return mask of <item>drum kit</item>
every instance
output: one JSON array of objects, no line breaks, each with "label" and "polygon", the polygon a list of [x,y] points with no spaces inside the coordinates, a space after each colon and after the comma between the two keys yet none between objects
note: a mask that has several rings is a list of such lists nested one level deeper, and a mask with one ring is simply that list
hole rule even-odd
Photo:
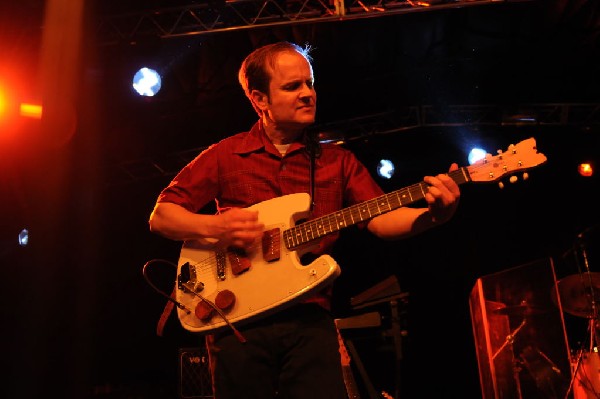
[{"label": "drum kit", "polygon": [[570,378],[534,343],[535,339],[529,341],[515,350],[516,338],[521,337],[520,344],[527,340],[520,336],[528,334],[527,329],[531,321],[540,317],[544,318],[551,310],[546,306],[540,307],[523,300],[519,305],[502,307],[494,310],[494,314],[508,317],[521,323],[514,324],[502,344],[492,355],[492,359],[499,358],[507,353],[512,353],[512,370],[517,399],[528,397],[531,391],[523,392],[520,375],[523,368],[527,370],[528,374],[535,383],[537,392],[542,393],[544,398],[563,399],[569,398],[580,399],[600,399],[600,272],[590,271],[587,244],[579,234],[577,245],[566,253],[574,252],[578,272],[557,280],[551,292],[551,300],[561,312],[574,316],[574,320],[582,321],[587,329],[587,333],[580,348],[570,354],[567,362],[571,367]]},{"label": "drum kit", "polygon": [[570,387],[575,399],[585,399],[600,398],[600,358],[598,353],[600,342],[598,335],[600,327],[599,321],[600,315],[600,272],[591,272],[588,256],[588,250],[585,240],[585,233],[590,232],[591,228],[578,236],[578,241],[573,251],[577,258],[580,272],[565,277],[557,281],[556,288],[552,293],[552,301],[566,313],[579,318],[583,318],[587,320],[588,337],[580,349],[574,352],[571,357],[572,379]]}]

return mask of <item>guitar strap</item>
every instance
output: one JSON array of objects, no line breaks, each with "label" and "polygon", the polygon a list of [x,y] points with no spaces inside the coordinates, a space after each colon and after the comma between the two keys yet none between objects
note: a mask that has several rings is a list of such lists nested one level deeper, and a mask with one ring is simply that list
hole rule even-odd
[{"label": "guitar strap", "polygon": [[315,166],[315,151],[311,149],[310,154],[310,162],[309,166],[310,180],[310,212],[312,213],[315,204],[314,197],[314,190],[315,192],[314,185],[315,185],[314,180],[315,170],[314,172]]},{"label": "guitar strap", "polygon": [[168,300],[166,304],[157,324],[157,328],[156,332],[158,336],[163,336],[163,331],[169,316],[171,313],[174,307],[176,297],[176,293],[177,285],[175,284],[172,292],[170,298],[174,301]]},{"label": "guitar strap", "polygon": [[311,201],[310,202],[310,210],[312,214],[314,208],[315,202],[315,171],[316,159],[320,154],[320,144],[318,140],[318,135],[310,129],[307,130],[305,137],[305,144],[310,158],[309,169],[310,186],[309,188],[310,192],[309,192]]},{"label": "guitar strap", "polygon": [[162,296],[166,298],[167,302],[165,306],[157,324],[156,332],[158,336],[162,336],[166,322],[175,305],[185,308],[183,305],[178,303],[176,299],[176,294],[177,284],[174,284],[172,292],[168,294],[157,287],[150,279],[147,273],[149,266],[155,263],[164,263],[172,266],[177,270],[177,265],[167,260],[161,259],[154,259],[149,261],[144,264],[143,269],[143,276],[147,283],[156,291]]}]

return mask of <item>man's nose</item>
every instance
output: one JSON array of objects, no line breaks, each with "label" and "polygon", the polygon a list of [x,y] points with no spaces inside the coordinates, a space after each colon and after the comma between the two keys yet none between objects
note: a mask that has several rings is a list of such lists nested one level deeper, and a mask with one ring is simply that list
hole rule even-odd
[{"label": "man's nose", "polygon": [[315,92],[313,88],[307,85],[303,85],[303,88],[300,94],[301,98],[305,101],[307,101],[313,98],[315,93]]},{"label": "man's nose", "polygon": [[314,92],[314,87],[311,85],[307,83],[304,83],[302,86],[302,95],[308,95],[312,96],[312,95]]}]

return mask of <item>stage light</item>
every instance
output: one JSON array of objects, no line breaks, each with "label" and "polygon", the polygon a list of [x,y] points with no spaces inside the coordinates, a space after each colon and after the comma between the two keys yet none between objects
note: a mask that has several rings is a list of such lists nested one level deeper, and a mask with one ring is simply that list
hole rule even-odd
[{"label": "stage light", "polygon": [[480,160],[485,158],[487,153],[484,149],[478,148],[472,148],[468,155],[468,161],[470,165],[471,165]]},{"label": "stage light", "polygon": [[395,169],[394,163],[390,160],[386,159],[382,159],[379,163],[377,169],[377,174],[381,177],[386,179],[390,179],[393,176]]},{"label": "stage light", "polygon": [[27,117],[35,119],[41,119],[42,115],[42,106],[33,104],[22,103],[20,106],[20,112],[21,116]]},{"label": "stage light", "polygon": [[7,102],[6,97],[0,88],[0,119],[2,119],[6,113],[7,107]]},{"label": "stage light", "polygon": [[345,143],[345,138],[344,134],[338,131],[322,131],[324,132],[319,132],[317,136],[319,142],[322,143],[331,143],[339,145]]},{"label": "stage light", "polygon": [[28,245],[29,239],[29,233],[27,229],[23,229],[19,234],[18,237],[18,241],[20,246],[24,247]]},{"label": "stage light", "polygon": [[590,163],[580,163],[578,166],[578,171],[581,176],[585,177],[589,177],[593,175],[593,165]]},{"label": "stage light", "polygon": [[139,95],[143,96],[147,96],[151,97],[156,95],[160,91],[161,87],[161,77],[159,73],[155,70],[147,67],[143,67],[136,72],[133,78],[133,88]]},{"label": "stage light", "polygon": [[5,139],[13,136],[13,132],[17,130],[18,120],[16,117],[18,116],[14,98],[15,94],[12,87],[3,86],[2,82],[0,82],[0,139]]}]

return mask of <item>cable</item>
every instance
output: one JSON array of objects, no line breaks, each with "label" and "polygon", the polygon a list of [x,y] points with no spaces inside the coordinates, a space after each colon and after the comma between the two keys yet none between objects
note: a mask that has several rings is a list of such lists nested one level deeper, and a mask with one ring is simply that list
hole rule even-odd
[{"label": "cable", "polygon": [[[154,259],[145,263],[142,270],[143,275],[145,280],[152,288],[169,301],[173,302],[177,307],[183,310],[188,314],[194,312],[181,303],[176,300],[170,295],[159,289],[148,277],[147,270],[150,265],[158,262],[165,263],[174,267],[177,273],[178,266],[173,262],[163,259]],[[240,342],[246,342],[245,338],[228,319],[221,309],[217,307],[214,303],[188,287],[186,283],[181,284],[186,290],[199,298],[216,311],[225,322],[232,330]]]},{"label": "cable", "polygon": [[147,274],[147,270],[150,264],[160,262],[165,263],[172,266],[177,270],[177,265],[170,261],[162,259],[154,259],[145,263],[142,270],[143,275],[147,283],[156,291],[163,296],[168,300],[172,302],[179,308],[187,312],[187,314],[192,313],[192,310],[188,308],[184,305],[174,299],[171,295],[166,293],[158,288],[149,278]]}]

